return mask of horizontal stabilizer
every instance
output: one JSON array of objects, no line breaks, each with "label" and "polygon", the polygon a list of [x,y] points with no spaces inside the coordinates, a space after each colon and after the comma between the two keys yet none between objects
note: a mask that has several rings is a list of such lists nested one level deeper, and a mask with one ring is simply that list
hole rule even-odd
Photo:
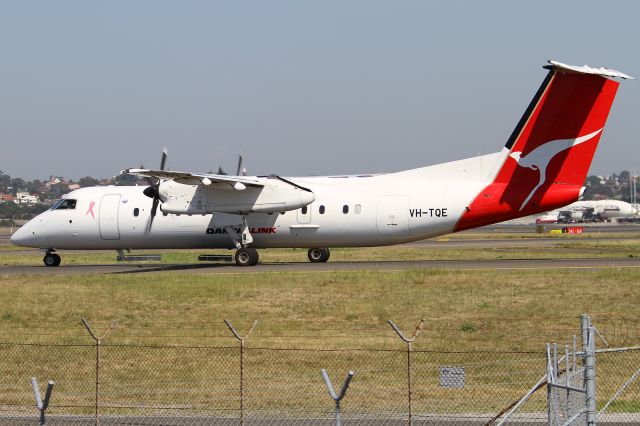
[{"label": "horizontal stabilizer", "polygon": [[625,79],[635,79],[632,77],[619,71],[607,68],[602,67],[598,68],[593,68],[587,65],[581,66],[568,65],[557,61],[549,60],[549,65],[543,67],[549,69],[556,69],[578,73],[584,74],[588,74],[599,75],[605,77],[614,77]]}]

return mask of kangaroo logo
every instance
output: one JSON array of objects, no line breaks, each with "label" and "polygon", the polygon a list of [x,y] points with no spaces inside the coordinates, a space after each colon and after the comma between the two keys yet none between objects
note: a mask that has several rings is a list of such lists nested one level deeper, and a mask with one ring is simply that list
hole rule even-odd
[{"label": "kangaroo logo", "polygon": [[603,129],[602,128],[592,133],[573,139],[562,139],[550,141],[544,144],[539,146],[524,156],[521,156],[522,152],[511,152],[510,157],[514,159],[520,167],[530,168],[539,172],[539,183],[533,188],[520,207],[519,212],[523,209],[533,196],[538,189],[543,186],[546,180],[546,169],[554,157],[562,152],[591,139],[600,133]]}]

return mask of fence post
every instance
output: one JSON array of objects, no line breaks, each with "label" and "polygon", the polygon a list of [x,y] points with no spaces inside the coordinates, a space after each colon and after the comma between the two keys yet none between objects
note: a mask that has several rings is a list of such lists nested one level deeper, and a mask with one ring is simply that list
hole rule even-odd
[{"label": "fence post", "polygon": [[328,375],[325,369],[321,369],[321,373],[322,375],[331,397],[335,402],[335,421],[336,426],[341,426],[340,402],[344,397],[351,381],[355,373],[351,369],[348,373],[342,388],[338,396],[335,391]]},{"label": "fence post", "polygon": [[593,327],[588,327],[588,340],[587,347],[584,354],[585,359],[584,366],[584,378],[586,394],[586,424],[589,426],[594,426],[596,423],[596,362],[595,331]]},{"label": "fence post", "polygon": [[582,345],[582,349],[583,353],[585,353],[587,349],[588,343],[588,330],[590,326],[591,328],[591,320],[588,314],[584,313],[582,314],[581,315],[581,329]]},{"label": "fence post", "polygon": [[102,340],[106,337],[109,332],[117,325],[117,321],[113,320],[107,328],[103,331],[102,335],[98,336],[93,332],[88,322],[84,319],[81,320],[91,337],[96,343],[95,374],[95,426],[99,425],[99,402],[100,380],[100,348]]},{"label": "fence post", "polygon": [[557,384],[559,375],[558,373],[557,344],[546,343],[546,359],[547,371],[546,375],[547,395],[547,425],[560,425],[558,401],[557,388],[553,385]]},{"label": "fence post", "polygon": [[36,405],[40,412],[39,425],[46,425],[45,412],[47,408],[48,408],[53,388],[55,384],[54,381],[48,381],[47,388],[44,401],[41,399],[41,395],[39,386],[36,377],[32,377],[31,381],[36,403]]},{"label": "fence post", "polygon": [[232,333],[236,339],[240,341],[240,424],[244,426],[244,351],[245,341],[251,334],[259,321],[255,319],[250,329],[244,337],[239,334],[228,319],[224,319],[225,323]]},{"label": "fence post", "polygon": [[409,425],[412,425],[412,344],[422,329],[425,321],[423,316],[420,321],[416,326],[411,338],[407,338],[400,330],[392,320],[388,320],[388,322],[392,328],[397,334],[407,345],[407,374],[408,396],[408,421]]}]

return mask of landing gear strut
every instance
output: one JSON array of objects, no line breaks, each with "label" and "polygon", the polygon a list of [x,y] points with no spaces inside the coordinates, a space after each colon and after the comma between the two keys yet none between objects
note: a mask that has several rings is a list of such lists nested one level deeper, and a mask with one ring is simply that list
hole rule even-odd
[{"label": "landing gear strut", "polygon": [[242,247],[236,251],[235,256],[235,261],[238,266],[254,266],[258,263],[259,259],[259,255],[256,249],[247,247]]},{"label": "landing gear strut", "polygon": [[237,266],[255,266],[259,260],[259,256],[257,250],[246,246],[250,245],[254,241],[246,221],[246,216],[242,216],[242,224],[238,230],[235,226],[225,226],[224,228],[230,237],[237,250],[235,254],[235,261]]},{"label": "landing gear strut", "polygon": [[330,250],[327,248],[312,248],[308,250],[308,258],[312,263],[327,262],[330,256]]},{"label": "landing gear strut", "polygon": [[48,251],[47,251],[43,259],[43,261],[46,267],[56,267],[60,265],[61,261],[61,257],[56,253],[50,250]]}]

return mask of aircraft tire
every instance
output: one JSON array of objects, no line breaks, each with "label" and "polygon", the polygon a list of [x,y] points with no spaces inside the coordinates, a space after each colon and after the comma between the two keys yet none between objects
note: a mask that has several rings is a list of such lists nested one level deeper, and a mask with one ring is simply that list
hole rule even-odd
[{"label": "aircraft tire", "polygon": [[51,254],[46,254],[44,258],[43,259],[45,266],[50,267],[55,267],[59,266],[61,262],[61,258],[58,254],[54,253],[49,253]]},{"label": "aircraft tire", "polygon": [[330,250],[327,248],[312,248],[308,250],[308,257],[311,263],[316,263],[327,262],[330,256]]},{"label": "aircraft tire", "polygon": [[254,266],[258,263],[259,259],[259,255],[256,249],[252,248],[245,247],[237,250],[235,254],[235,261],[237,266]]}]

